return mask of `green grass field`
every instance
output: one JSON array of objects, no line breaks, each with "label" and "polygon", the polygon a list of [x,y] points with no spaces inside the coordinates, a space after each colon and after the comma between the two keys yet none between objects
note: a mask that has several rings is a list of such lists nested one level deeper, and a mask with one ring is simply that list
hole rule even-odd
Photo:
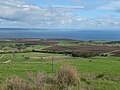
[{"label": "green grass field", "polygon": [[[81,57],[75,58],[60,54],[36,53],[31,52],[31,53],[15,53],[13,58],[13,54],[0,54],[0,75],[0,81],[1,83],[6,79],[4,78],[9,77],[15,75],[22,77],[28,72],[41,72],[52,75],[52,59],[54,56],[54,74],[59,70],[61,66],[65,65],[69,65],[76,68],[78,70],[80,77],[80,78],[84,78],[90,83],[88,84],[81,80],[82,84],[82,87],[88,87],[92,89],[87,89],[85,90],[120,90],[120,57],[115,57],[111,56],[105,57],[101,57],[83,58],[79,58]],[[9,60],[11,60],[11,62],[9,63],[3,63]],[[100,75],[104,75],[103,76],[99,78],[95,78]],[[30,57],[27,59],[25,59],[25,57]],[[95,88],[93,89],[91,88]]]}]

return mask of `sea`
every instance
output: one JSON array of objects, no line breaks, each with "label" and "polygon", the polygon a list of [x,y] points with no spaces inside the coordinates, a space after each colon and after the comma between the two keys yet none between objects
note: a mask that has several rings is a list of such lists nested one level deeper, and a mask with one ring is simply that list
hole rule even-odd
[{"label": "sea", "polygon": [[116,41],[120,40],[120,30],[89,30],[69,29],[71,30],[67,29],[68,30],[62,29],[21,29],[17,28],[19,29],[0,29],[0,38],[51,38],[55,39],[53,38],[58,39],[68,39],[83,40],[118,40]]}]

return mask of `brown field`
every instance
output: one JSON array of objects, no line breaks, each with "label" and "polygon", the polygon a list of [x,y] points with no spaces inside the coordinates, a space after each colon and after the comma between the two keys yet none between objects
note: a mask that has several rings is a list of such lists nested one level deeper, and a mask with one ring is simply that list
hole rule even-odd
[{"label": "brown field", "polygon": [[1,42],[8,43],[17,43],[31,45],[51,45],[59,43],[61,40],[47,39],[36,39],[38,38],[34,39],[25,39],[21,38],[23,39],[11,39],[5,40],[1,40]]},{"label": "brown field", "polygon": [[24,43],[27,43],[25,44],[34,45],[53,45],[58,43],[58,41],[29,41],[31,42],[28,41]]},{"label": "brown field", "polygon": [[11,43],[12,42],[18,43],[22,43],[30,45],[53,45],[57,44],[62,41],[66,41],[72,44],[78,44],[83,42],[87,42],[86,41],[78,40],[71,40],[67,39],[69,40],[65,39],[35,39],[37,40],[31,39],[12,39]]},{"label": "brown field", "polygon": [[112,54],[114,55],[112,56],[120,56],[120,51],[115,52],[111,53]]},{"label": "brown field", "polygon": [[51,46],[53,47],[49,47],[42,50],[48,50],[61,51],[67,51],[65,50],[75,51],[83,53],[89,52],[98,53],[105,53],[117,50],[120,50],[120,47],[116,46]]},{"label": "brown field", "polygon": [[29,45],[53,45],[58,43],[60,41],[54,41],[50,40],[52,41],[14,41],[17,43],[23,43]]}]

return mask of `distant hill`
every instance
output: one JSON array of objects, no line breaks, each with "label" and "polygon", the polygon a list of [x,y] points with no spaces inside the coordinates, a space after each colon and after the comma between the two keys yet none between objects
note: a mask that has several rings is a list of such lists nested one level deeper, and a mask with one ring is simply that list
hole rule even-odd
[{"label": "distant hill", "polygon": [[47,30],[49,29],[45,29],[33,28],[0,28],[0,30]]}]

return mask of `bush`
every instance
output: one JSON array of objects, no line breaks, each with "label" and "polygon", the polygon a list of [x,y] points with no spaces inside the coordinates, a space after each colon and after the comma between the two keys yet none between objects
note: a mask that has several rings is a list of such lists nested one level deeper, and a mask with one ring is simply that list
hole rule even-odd
[{"label": "bush", "polygon": [[98,56],[98,54],[92,53],[84,53],[76,52],[72,52],[71,56],[74,57],[81,57],[86,58]]},{"label": "bush", "polygon": [[26,55],[25,60],[30,60],[30,57],[27,57]]},{"label": "bush", "polygon": [[44,90],[45,88],[46,80],[46,76],[44,74],[40,73],[27,73],[26,77],[28,81],[32,83],[34,89],[32,90]]},{"label": "bush", "polygon": [[100,74],[96,76],[96,79],[99,79],[104,77],[106,75],[102,74]]},{"label": "bush", "polygon": [[107,54],[102,54],[99,56],[107,57],[109,55]]},{"label": "bush", "polygon": [[70,86],[75,86],[79,84],[79,77],[77,71],[76,72],[75,68],[71,68],[70,66],[65,67],[67,66],[65,66],[61,68],[57,74],[56,78],[56,82],[58,86],[58,88],[63,88],[61,89],[66,88],[68,88]]},{"label": "bush", "polygon": [[26,81],[18,77],[14,76],[13,77],[7,78],[4,84],[3,85],[2,90],[32,90],[31,85]]}]

